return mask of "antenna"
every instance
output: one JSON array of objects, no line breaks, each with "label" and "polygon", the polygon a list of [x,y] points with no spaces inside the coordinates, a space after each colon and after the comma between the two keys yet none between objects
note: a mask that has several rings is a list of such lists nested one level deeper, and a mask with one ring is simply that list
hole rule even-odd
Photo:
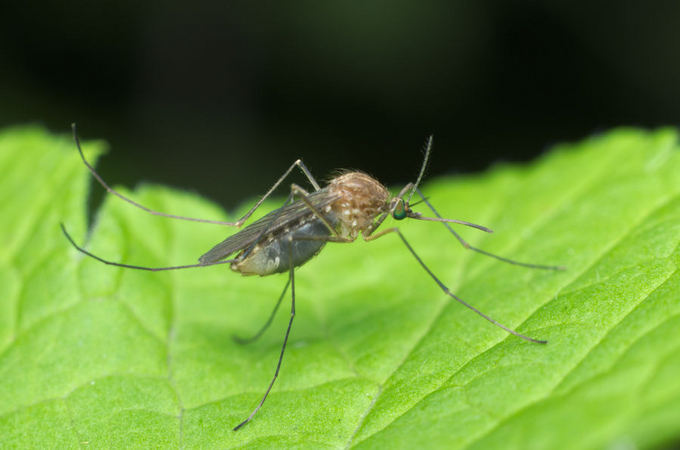
[{"label": "antenna", "polygon": [[433,135],[430,135],[426,143],[425,148],[425,153],[424,160],[420,172],[416,181],[409,195],[407,200],[407,204],[408,204],[416,191],[424,175],[429,158],[433,143]]}]

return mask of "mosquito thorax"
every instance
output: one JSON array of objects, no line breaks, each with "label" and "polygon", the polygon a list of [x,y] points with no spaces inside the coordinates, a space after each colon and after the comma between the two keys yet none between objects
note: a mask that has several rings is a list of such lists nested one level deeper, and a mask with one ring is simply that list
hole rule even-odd
[{"label": "mosquito thorax", "polygon": [[367,174],[360,172],[348,172],[332,179],[328,186],[330,196],[339,196],[339,199],[332,203],[325,212],[336,214],[340,221],[340,228],[339,233],[344,237],[357,238],[359,232],[365,232],[371,228],[375,219],[388,209],[389,192],[385,186]]}]

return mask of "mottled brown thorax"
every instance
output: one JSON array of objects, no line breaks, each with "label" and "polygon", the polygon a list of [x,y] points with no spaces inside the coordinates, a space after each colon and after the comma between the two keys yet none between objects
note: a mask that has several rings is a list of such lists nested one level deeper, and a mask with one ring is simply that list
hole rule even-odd
[{"label": "mottled brown thorax", "polygon": [[344,237],[348,237],[355,240],[360,232],[364,234],[371,233],[374,220],[381,214],[387,210],[390,193],[383,185],[370,176],[360,172],[348,172],[333,179],[329,184],[329,193],[334,196],[339,195],[339,199],[330,205],[331,210],[336,214],[340,221],[339,233]]}]

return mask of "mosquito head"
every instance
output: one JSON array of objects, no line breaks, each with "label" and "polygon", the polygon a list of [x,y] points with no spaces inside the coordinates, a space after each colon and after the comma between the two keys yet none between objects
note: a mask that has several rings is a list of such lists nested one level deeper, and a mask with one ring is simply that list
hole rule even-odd
[{"label": "mosquito head", "polygon": [[405,201],[401,198],[395,198],[394,205],[391,209],[391,213],[394,219],[399,220],[404,220],[407,216],[407,205]]},{"label": "mosquito head", "polygon": [[[396,220],[402,220],[407,218],[425,221],[448,223],[455,223],[475,228],[488,233],[492,233],[493,231],[481,225],[459,220],[442,218],[433,208],[425,196],[421,200],[411,204],[403,198],[407,191],[414,189],[413,184],[410,183],[404,187],[400,193],[389,201],[389,214]],[[424,217],[422,213],[413,211],[410,206],[423,202],[433,210],[437,217]]]},{"label": "mosquito head", "polygon": [[421,213],[414,212],[410,207],[409,203],[401,197],[397,196],[391,200],[390,209],[390,213],[395,220],[402,220],[406,218],[417,218],[421,217]]}]

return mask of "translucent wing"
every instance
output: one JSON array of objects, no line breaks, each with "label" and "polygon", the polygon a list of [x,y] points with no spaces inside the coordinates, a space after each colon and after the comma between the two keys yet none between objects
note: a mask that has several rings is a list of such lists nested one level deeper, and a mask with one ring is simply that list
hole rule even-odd
[{"label": "translucent wing", "polygon": [[[199,263],[213,263],[224,259],[233,253],[242,250],[256,242],[262,235],[265,230],[267,234],[275,234],[306,216],[310,216],[314,214],[302,200],[297,200],[289,205],[272,211],[235,234],[230,236],[199,258]],[[330,196],[325,188],[312,193],[307,197],[318,211],[322,211],[327,206],[339,198],[336,196]]]}]

